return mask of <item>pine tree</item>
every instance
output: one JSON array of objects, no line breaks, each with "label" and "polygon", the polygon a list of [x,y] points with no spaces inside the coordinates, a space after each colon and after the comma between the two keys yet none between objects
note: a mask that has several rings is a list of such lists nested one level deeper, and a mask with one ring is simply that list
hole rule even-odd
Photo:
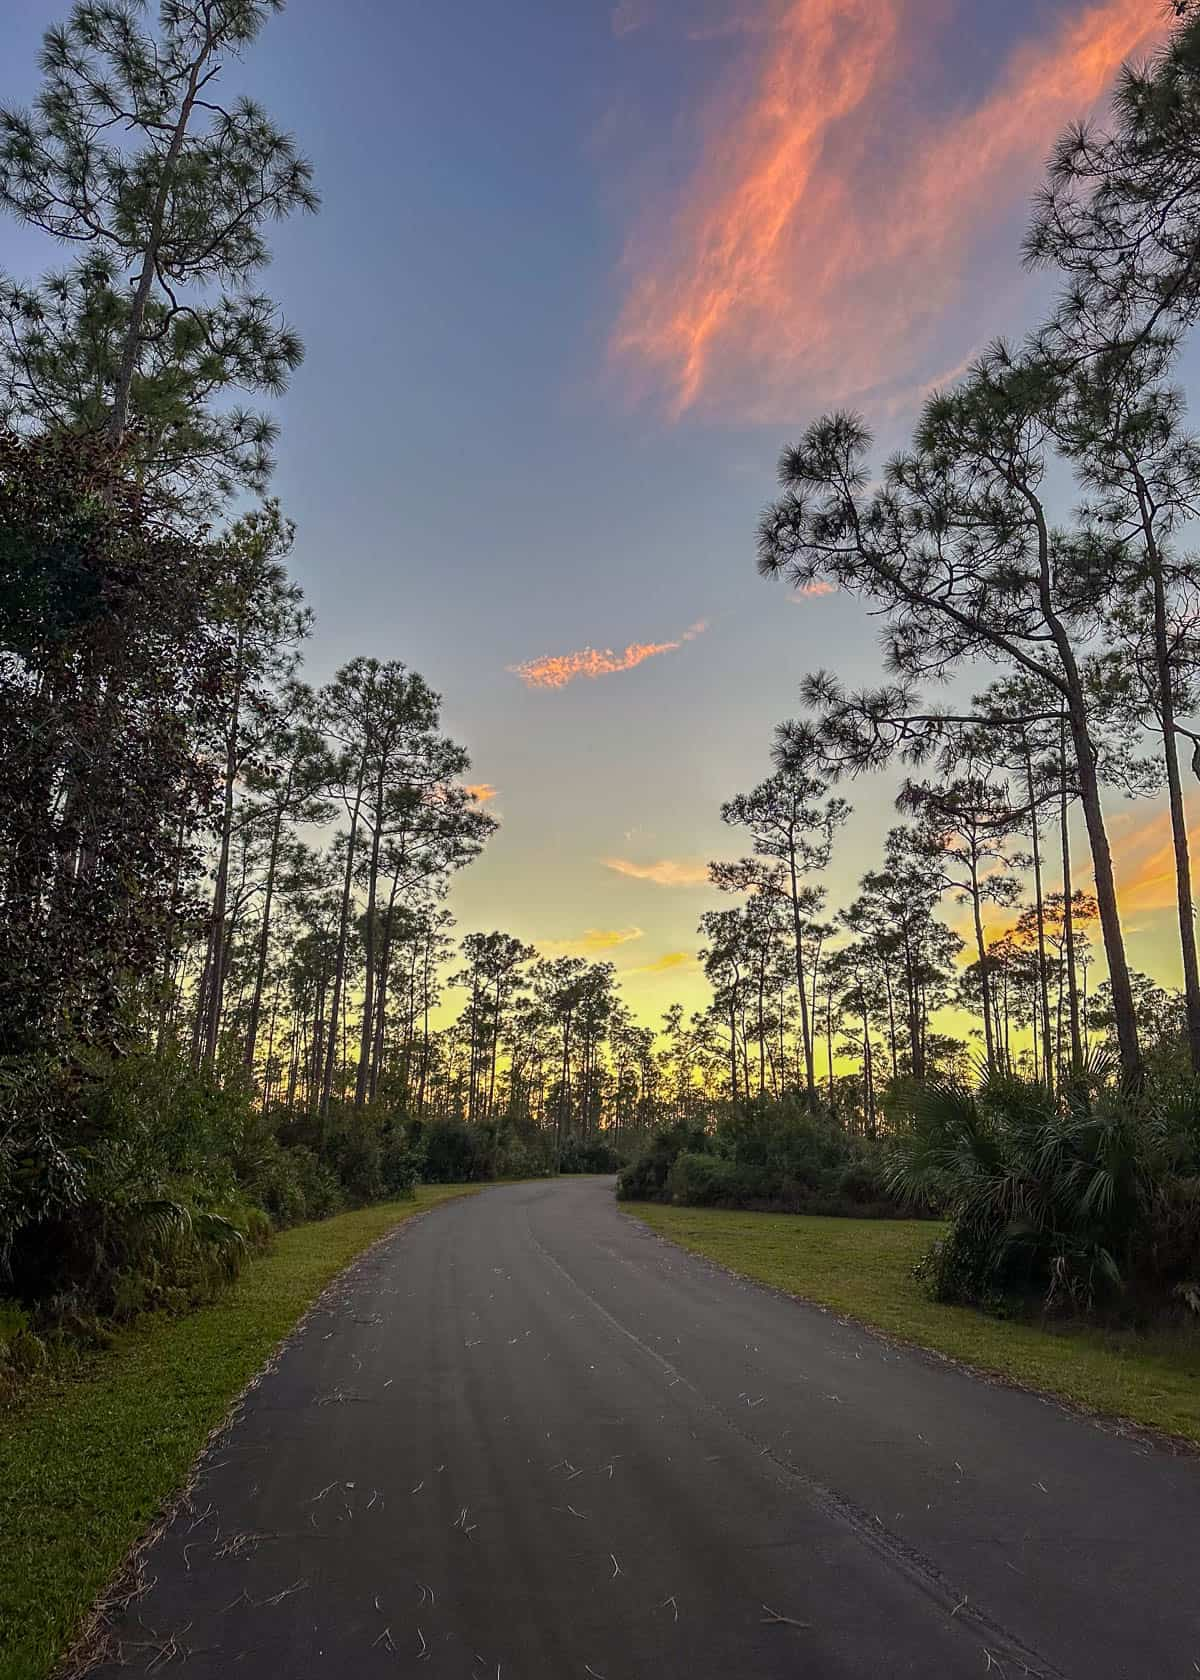
[{"label": "pine tree", "polygon": [[274,424],[222,401],[230,390],[280,392],[303,355],[300,340],[251,282],[268,261],[264,223],[317,206],[309,164],[254,100],[218,97],[224,67],[251,45],[284,0],[162,0],[157,32],[146,27],[144,0],[78,0],[66,23],[48,30],[42,52],[43,85],[31,111],[0,109],[0,205],[83,255],[72,268],[36,287],[0,284],[0,325],[4,326],[0,396],[9,421],[35,428],[98,432],[133,449],[142,478],[156,481],[192,509],[222,502],[239,483],[261,491],[270,470]]}]

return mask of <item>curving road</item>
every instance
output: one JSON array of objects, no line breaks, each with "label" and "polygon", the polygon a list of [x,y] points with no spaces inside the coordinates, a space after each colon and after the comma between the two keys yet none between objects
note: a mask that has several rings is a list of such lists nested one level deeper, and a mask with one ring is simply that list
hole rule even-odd
[{"label": "curving road", "polygon": [[185,1663],[188,1675],[496,1680],[742,1680],[1071,1676],[1075,1680],[1193,1680],[1200,1667],[1200,1462],[1103,1431],[1033,1396],[987,1383],[728,1275],[666,1244],[615,1207],[610,1180],[582,1179],[495,1188],[411,1222],[334,1284],[248,1400],[238,1421],[202,1462],[194,1492],[147,1556],[145,1592],[117,1623],[121,1649],[97,1671],[107,1676]]}]

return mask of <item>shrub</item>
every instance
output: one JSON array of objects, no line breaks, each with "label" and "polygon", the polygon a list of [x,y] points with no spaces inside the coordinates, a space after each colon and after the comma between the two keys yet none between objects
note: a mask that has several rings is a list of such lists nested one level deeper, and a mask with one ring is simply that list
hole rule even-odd
[{"label": "shrub", "polygon": [[687,1205],[737,1207],[753,1201],[769,1199],[776,1182],[769,1170],[760,1166],[745,1165],[711,1154],[685,1152],[678,1155],[668,1175],[666,1190],[671,1201]]},{"label": "shrub", "polygon": [[622,1158],[611,1144],[599,1137],[582,1138],[570,1137],[564,1143],[559,1153],[558,1166],[561,1173],[572,1174],[611,1173],[618,1171],[622,1164]]},{"label": "shrub", "polygon": [[1179,1116],[1195,1102],[1150,1091],[1136,1098],[1108,1088],[1095,1073],[1077,1081],[1054,1099],[1041,1084],[1004,1075],[986,1079],[975,1092],[952,1082],[910,1091],[908,1113],[895,1145],[892,1182],[905,1193],[942,1199],[954,1228],[921,1267],[938,1298],[990,1305],[1012,1294],[1036,1292],[1049,1304],[1088,1306],[1115,1295],[1139,1272],[1158,1288],[1185,1280],[1200,1263],[1200,1195],[1171,1171],[1181,1154]]},{"label": "shrub", "polygon": [[332,1137],[324,1154],[351,1204],[362,1204],[383,1199],[385,1194],[382,1145],[377,1131],[368,1120],[355,1117]]},{"label": "shrub", "polygon": [[456,1121],[440,1120],[425,1125],[419,1138],[424,1160],[422,1176],[428,1183],[466,1183],[489,1177],[488,1142],[478,1130]]},{"label": "shrub", "polygon": [[618,1195],[631,1199],[673,1200],[683,1204],[743,1207],[818,1214],[873,1217],[909,1216],[918,1210],[889,1187],[882,1145],[848,1135],[835,1117],[788,1097],[780,1101],[762,1100],[723,1111],[712,1133],[697,1125],[669,1127],[655,1134],[640,1156],[620,1174]]},{"label": "shrub", "polygon": [[1135,1275],[1153,1288],[1172,1288],[1181,1295],[1189,1284],[1200,1282],[1200,1176],[1183,1178],[1168,1178],[1156,1185],[1150,1198],[1145,1239],[1137,1244],[1134,1254]]},{"label": "shrub", "polygon": [[640,1154],[619,1173],[617,1189],[618,1198],[634,1200],[659,1200],[664,1198],[670,1172],[678,1156],[685,1152],[702,1153],[710,1140],[704,1127],[693,1122],[677,1122],[655,1131]]},{"label": "shrub", "polygon": [[10,1112],[39,1094],[48,1099],[31,1146],[29,1127],[14,1150],[8,1131],[3,1176],[18,1192],[0,1216],[0,1257],[18,1299],[40,1306],[39,1318],[60,1321],[73,1314],[127,1317],[145,1308],[207,1299],[239,1269],[245,1238],[226,1213],[238,1200],[234,1161],[249,1096],[234,1080],[223,1088],[190,1069],[182,1058],[141,1052],[120,1058],[89,1051],[69,1060],[28,1062],[7,1082],[2,1097]]},{"label": "shrub", "polygon": [[539,1177],[552,1172],[554,1162],[553,1140],[548,1136],[542,1135],[534,1138],[522,1137],[510,1137],[504,1147],[499,1166],[500,1176],[517,1179]]},{"label": "shrub", "polygon": [[803,1103],[791,1097],[779,1101],[761,1100],[732,1109],[722,1116],[716,1130],[716,1151],[741,1164],[766,1170],[774,1182],[832,1191],[844,1166],[857,1157],[856,1143],[826,1111],[812,1111]]}]

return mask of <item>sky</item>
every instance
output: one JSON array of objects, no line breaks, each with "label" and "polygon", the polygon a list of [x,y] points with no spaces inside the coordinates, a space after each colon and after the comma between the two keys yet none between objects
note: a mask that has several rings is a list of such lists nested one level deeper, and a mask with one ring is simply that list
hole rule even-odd
[{"label": "sky", "polygon": [[[828,407],[853,406],[866,416],[884,451],[900,445],[929,389],[954,377],[989,339],[1033,326],[1048,299],[1048,281],[1021,271],[1018,243],[1045,158],[1064,123],[1102,109],[1121,60],[1151,50],[1162,24],[1153,0],[408,0],[292,0],[224,85],[255,93],[314,161],[321,213],[274,228],[267,285],[307,344],[307,358],[276,407],[283,431],[274,488],[299,530],[292,566],[317,616],[308,675],[319,682],[357,653],[405,660],[443,694],[446,729],[465,744],[501,831],[452,892],[461,932],[500,926],[544,948],[614,961],[635,1012],[652,1022],[671,1001],[702,1002],[695,924],[721,897],[705,883],[704,861],[744,850],[719,819],[720,803],[769,774],[773,726],[795,710],[799,678],[823,666],[858,684],[880,675],[875,631],[859,606],[836,593],[794,597],[755,575],[754,533],[781,447]],[[1169,836],[1161,809],[1112,797],[1113,837],[1134,963],[1173,980]],[[834,902],[847,900],[893,818],[887,778],[845,789],[856,808],[828,880]],[[3,98],[16,103],[34,93],[39,35],[64,4],[8,0]],[[0,227],[0,266],[27,278],[62,260],[39,234]]]}]

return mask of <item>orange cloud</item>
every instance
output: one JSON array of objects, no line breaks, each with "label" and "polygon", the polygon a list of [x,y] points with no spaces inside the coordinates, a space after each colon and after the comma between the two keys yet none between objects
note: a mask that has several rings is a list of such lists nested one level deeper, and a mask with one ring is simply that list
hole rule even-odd
[{"label": "orange cloud", "polygon": [[[1113,859],[1119,903],[1122,913],[1174,910],[1177,902],[1174,851],[1169,811],[1161,808],[1144,821],[1132,813],[1120,813],[1111,822]],[[1190,853],[1194,863],[1200,847],[1200,824],[1189,830]]]},{"label": "orange cloud", "polygon": [[766,422],[794,416],[800,391],[823,403],[866,395],[901,381],[914,390],[928,374],[933,331],[960,294],[974,234],[1028,195],[1058,130],[1101,100],[1122,60],[1150,46],[1165,27],[1159,9],[1142,0],[1091,0],[1048,36],[1017,43],[989,92],[972,107],[949,116],[928,114],[928,102],[911,94],[915,75],[931,47],[923,0],[740,0],[726,31],[739,37],[741,52],[698,118],[697,163],[677,202],[651,202],[624,251],[625,298],[610,345],[614,361],[632,373],[638,393],[661,392],[675,417],[702,401]]},{"label": "orange cloud", "polygon": [[828,580],[817,578],[800,586],[791,593],[788,598],[793,604],[802,604],[808,598],[825,596],[837,592],[837,586]]},{"label": "orange cloud", "polygon": [[466,784],[466,790],[478,803],[485,804],[498,797],[498,789],[493,785],[487,782],[472,784]]},{"label": "orange cloud", "polygon": [[[1118,811],[1109,817],[1108,824],[1119,907],[1127,934],[1138,930],[1127,922],[1131,914],[1175,911],[1177,903],[1174,852],[1169,810],[1158,808],[1145,815],[1136,810]],[[983,914],[985,941],[989,944],[1011,932],[1017,924],[1014,913],[986,905]],[[963,905],[948,921],[966,943],[960,960],[967,965],[975,960],[974,928],[969,907]],[[1078,846],[1074,874],[1075,891],[1094,893],[1094,878],[1086,848]],[[1194,877],[1196,860],[1200,855],[1200,823],[1188,830]],[[1061,879],[1055,879],[1052,872],[1046,880],[1046,892],[1061,892]],[[1099,945],[1099,931],[1090,929],[1095,944]],[[1032,882],[1028,883],[1028,901],[1032,903]],[[1047,856],[1056,855],[1052,846]]]},{"label": "orange cloud", "polygon": [[665,859],[649,864],[639,864],[629,860],[617,858],[603,859],[605,867],[629,878],[648,881],[665,886],[690,886],[708,883],[708,864]]},{"label": "orange cloud", "polygon": [[544,952],[588,955],[615,948],[643,938],[643,930],[636,926],[624,929],[588,929],[581,936],[571,939],[538,941],[539,948]]},{"label": "orange cloud", "polygon": [[581,677],[591,679],[632,669],[652,657],[679,649],[683,644],[694,640],[708,629],[707,621],[701,620],[691,626],[675,640],[659,643],[631,643],[620,653],[588,647],[565,654],[544,656],[507,668],[530,687],[560,688]]}]

